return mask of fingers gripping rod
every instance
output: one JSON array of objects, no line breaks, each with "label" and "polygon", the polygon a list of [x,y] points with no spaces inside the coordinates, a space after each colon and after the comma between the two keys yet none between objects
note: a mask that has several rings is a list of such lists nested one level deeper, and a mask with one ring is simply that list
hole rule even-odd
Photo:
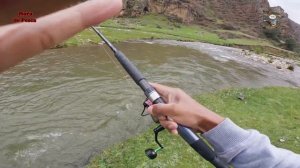
[{"label": "fingers gripping rod", "polygon": [[[152,101],[153,104],[159,104],[159,103],[163,104],[165,103],[158,93],[157,92],[148,82],[136,67],[132,63],[121,51],[117,50],[101,32],[94,27],[91,28],[97,33],[97,34],[109,47],[114,53],[116,58],[127,72],[132,78],[135,82],[144,92],[147,98]],[[214,165],[215,167],[220,168],[229,168],[229,165],[219,158],[213,150],[196,134],[188,128],[181,125],[179,125],[177,130],[180,136],[199,154],[205,159]]]}]

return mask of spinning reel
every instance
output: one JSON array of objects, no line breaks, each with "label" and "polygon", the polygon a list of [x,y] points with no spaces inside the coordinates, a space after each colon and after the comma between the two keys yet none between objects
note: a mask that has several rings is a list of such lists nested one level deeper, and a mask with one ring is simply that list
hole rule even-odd
[{"label": "spinning reel", "polygon": [[[159,132],[163,131],[164,129],[165,128],[160,125],[157,126],[157,127],[153,129],[153,130],[155,137],[155,141],[159,147],[155,149],[149,148],[145,150],[145,153],[148,158],[152,160],[156,158],[157,157],[157,153],[164,148],[162,144],[158,141],[158,136]],[[141,112],[141,116],[146,116],[150,114],[145,114],[145,112],[146,108],[147,108],[152,105],[152,102],[150,100],[146,99],[143,104],[144,105],[144,109],[142,113]],[[152,117],[152,118],[154,121],[154,122],[158,123],[158,120],[157,119]]]},{"label": "spinning reel", "polygon": [[155,136],[155,141],[159,147],[155,149],[149,148],[145,150],[145,153],[148,158],[153,160],[154,159],[157,157],[157,152],[163,149],[164,148],[160,143],[158,140],[158,133],[164,130],[164,129],[160,124],[159,126],[153,129]]}]

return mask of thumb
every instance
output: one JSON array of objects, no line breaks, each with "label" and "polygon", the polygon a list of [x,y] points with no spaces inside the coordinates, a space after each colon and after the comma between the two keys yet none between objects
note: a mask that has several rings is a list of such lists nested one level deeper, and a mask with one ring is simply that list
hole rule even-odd
[{"label": "thumb", "polygon": [[148,112],[152,115],[157,117],[160,116],[167,116],[172,118],[172,117],[176,115],[176,105],[174,104],[156,104],[154,105],[153,105],[148,108]]}]

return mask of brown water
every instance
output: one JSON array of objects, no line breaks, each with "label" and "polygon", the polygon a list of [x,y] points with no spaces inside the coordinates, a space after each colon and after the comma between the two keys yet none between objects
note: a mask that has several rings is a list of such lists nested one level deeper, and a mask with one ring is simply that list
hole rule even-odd
[{"label": "brown water", "polygon": [[[106,147],[132,136],[146,129],[151,122],[150,118],[143,118],[139,116],[142,109],[143,94],[120,68],[115,66],[105,53],[102,47],[91,46],[89,47],[78,47],[53,50],[49,50],[38,56],[25,62],[10,70],[0,75],[0,167],[8,168],[13,167],[82,167],[88,163],[89,158]],[[249,62],[243,63],[229,59],[225,61],[216,59],[213,51],[210,56],[188,48],[157,44],[135,43],[122,43],[117,46],[126,53],[150,81],[158,82],[182,88],[192,95],[231,87],[258,87],[274,85],[287,86],[299,86],[292,73],[284,73],[277,70]]]}]

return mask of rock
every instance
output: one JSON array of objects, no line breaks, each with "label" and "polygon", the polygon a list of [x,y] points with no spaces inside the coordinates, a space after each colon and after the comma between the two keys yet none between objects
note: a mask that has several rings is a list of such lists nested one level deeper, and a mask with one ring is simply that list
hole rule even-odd
[{"label": "rock", "polygon": [[287,69],[293,71],[294,71],[294,66],[292,65],[288,65]]},{"label": "rock", "polygon": [[272,58],[267,61],[271,64],[274,62]]},{"label": "rock", "polygon": [[58,49],[67,47],[67,45],[63,43],[62,43],[55,45],[56,46],[49,48],[52,49]]},{"label": "rock", "polygon": [[236,97],[240,100],[243,101],[245,100],[245,97],[243,93],[239,93],[240,94]]},{"label": "rock", "polygon": [[284,138],[280,138],[279,141],[283,143],[284,142],[287,140]]},{"label": "rock", "polygon": [[149,4],[148,0],[123,0],[124,8],[125,9],[123,15],[128,16],[135,17],[146,13],[149,12]]}]

